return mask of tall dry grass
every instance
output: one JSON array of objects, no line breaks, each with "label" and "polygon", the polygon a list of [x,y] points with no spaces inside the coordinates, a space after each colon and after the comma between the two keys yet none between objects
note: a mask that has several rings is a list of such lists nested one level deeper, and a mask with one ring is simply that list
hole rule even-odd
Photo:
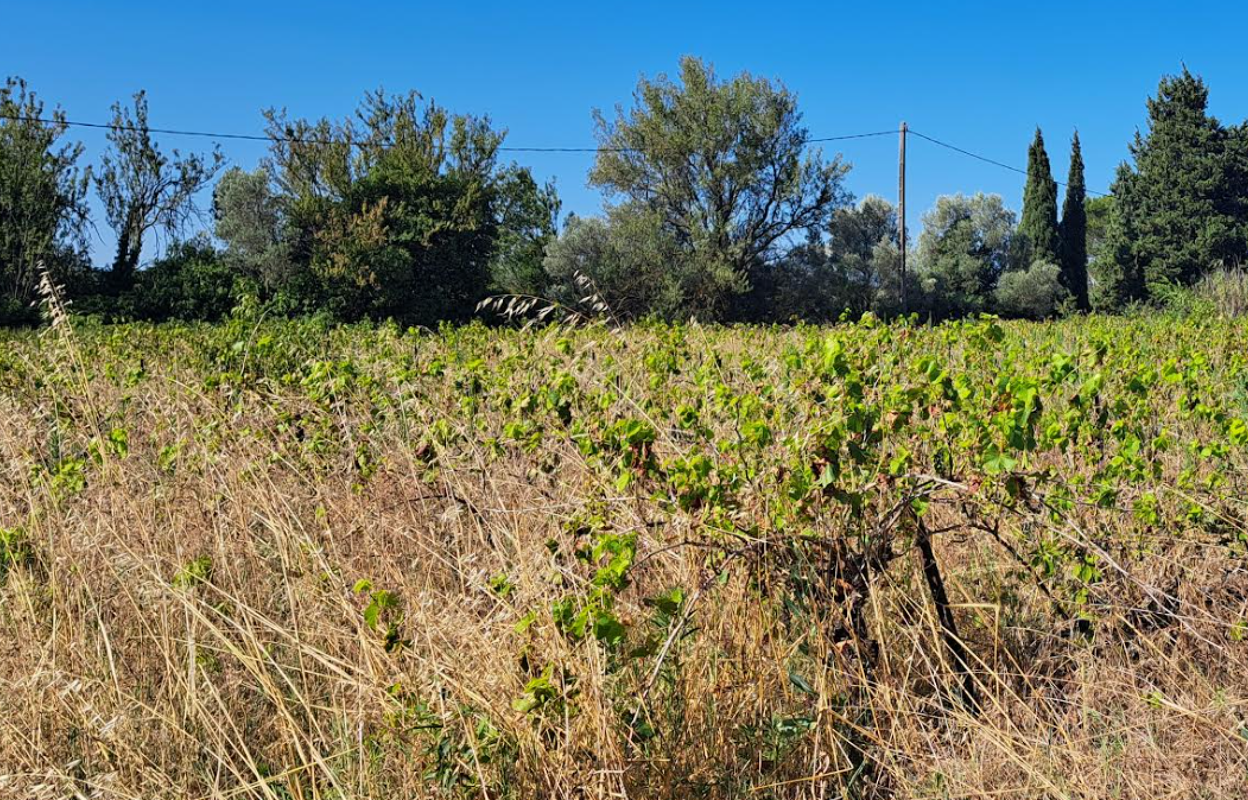
[{"label": "tall dry grass", "polygon": [[1205,276],[1196,286],[1196,295],[1211,304],[1217,313],[1230,318],[1242,317],[1248,314],[1248,270],[1238,268],[1215,271]]},{"label": "tall dry grass", "polygon": [[[6,531],[0,592],[0,797],[356,799],[448,797],[669,798],[1241,798],[1248,787],[1248,566],[1220,529],[1148,530],[1118,510],[1079,506],[1064,522],[1006,517],[993,536],[968,524],[968,486],[944,485],[928,519],[979,701],[959,702],[960,682],[914,552],[902,552],[861,600],[879,658],[871,665],[835,623],[843,608],[792,608],[776,560],[741,558],[720,573],[711,568],[693,516],[666,514],[646,491],[604,491],[602,477],[567,439],[497,454],[488,438],[505,424],[496,408],[463,409],[463,386],[414,368],[464,347],[500,366],[510,358],[555,362],[569,345],[586,353],[575,376],[584,384],[646,386],[643,353],[664,331],[640,328],[617,337],[549,330],[475,338],[468,344],[375,331],[327,331],[291,346],[294,362],[352,363],[376,380],[313,397],[305,382],[250,378],[283,330],[242,326],[236,331],[132,327],[53,339],[8,339],[0,385],[0,527]],[[570,547],[575,521],[588,512],[642,537],[618,613],[634,633],[657,632],[653,654],[627,661],[592,640],[570,641],[545,610],[588,578],[553,553]],[[1003,545],[1047,525],[1052,536],[1112,542],[1087,608],[1096,627],[1086,636]],[[701,346],[719,353],[725,383],[747,389],[746,359],[773,356],[804,332],[716,331]],[[545,664],[559,696],[535,715],[515,703]],[[1010,335],[1079,343],[1082,330],[1019,326]],[[686,593],[674,618],[658,621],[651,599],[676,585]],[[761,477],[740,514],[762,515],[774,486]],[[399,599],[369,625],[369,599],[380,589]],[[238,357],[213,375],[203,367],[220,344]],[[680,452],[679,433],[665,430],[654,446],[660,457]],[[1163,423],[1195,439],[1201,424],[1173,415]],[[1183,457],[1175,453],[1162,472],[1176,488]],[[1226,477],[1237,490],[1247,486],[1242,459]],[[386,646],[385,620],[396,620],[401,646]],[[1241,532],[1234,504],[1215,510]],[[1229,370],[1236,349],[1214,357]],[[1234,331],[1217,344],[1236,348]]]}]

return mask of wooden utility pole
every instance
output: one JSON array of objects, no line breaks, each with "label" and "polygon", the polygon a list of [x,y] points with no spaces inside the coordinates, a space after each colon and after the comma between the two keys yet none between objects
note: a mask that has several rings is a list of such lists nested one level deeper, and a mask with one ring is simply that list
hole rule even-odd
[{"label": "wooden utility pole", "polygon": [[901,298],[903,314],[908,314],[906,252],[907,248],[906,227],[906,142],[907,126],[906,122],[902,120],[899,131],[899,195],[898,210],[900,267],[901,285]]}]

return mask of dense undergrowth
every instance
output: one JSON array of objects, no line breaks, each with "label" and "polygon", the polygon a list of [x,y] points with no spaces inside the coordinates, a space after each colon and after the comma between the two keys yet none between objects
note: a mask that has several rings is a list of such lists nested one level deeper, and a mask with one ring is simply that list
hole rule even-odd
[{"label": "dense undergrowth", "polygon": [[0,797],[178,798],[605,797],[664,798],[1242,797],[1248,782],[1248,324],[1207,319],[1092,317],[1046,324],[970,321],[923,328],[865,322],[832,328],[656,326],[419,331],[267,321],[243,315],[216,326],[56,327],[0,339]]}]

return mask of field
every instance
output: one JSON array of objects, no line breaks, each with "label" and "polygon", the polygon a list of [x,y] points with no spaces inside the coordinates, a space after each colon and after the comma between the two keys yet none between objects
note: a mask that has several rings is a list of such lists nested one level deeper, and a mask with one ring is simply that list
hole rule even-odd
[{"label": "field", "polygon": [[1045,324],[970,321],[925,328],[865,322],[829,328],[663,326],[493,329],[477,325],[434,332],[265,320],[243,314],[217,326],[56,326],[0,339],[0,798],[390,798],[1241,798],[1248,774],[1248,323],[1207,319],[1090,317]]}]

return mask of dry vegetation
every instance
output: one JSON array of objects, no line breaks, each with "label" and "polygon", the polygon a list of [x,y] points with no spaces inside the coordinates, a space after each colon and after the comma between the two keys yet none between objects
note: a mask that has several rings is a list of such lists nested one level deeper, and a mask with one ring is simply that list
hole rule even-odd
[{"label": "dry vegetation", "polygon": [[218,327],[53,328],[0,342],[0,797],[25,798],[913,798],[1243,798],[1248,781],[1247,347],[1243,322],[1091,319],[1043,325],[973,322],[923,329],[868,324],[827,329],[659,327],[418,332],[267,322],[241,315]]}]

